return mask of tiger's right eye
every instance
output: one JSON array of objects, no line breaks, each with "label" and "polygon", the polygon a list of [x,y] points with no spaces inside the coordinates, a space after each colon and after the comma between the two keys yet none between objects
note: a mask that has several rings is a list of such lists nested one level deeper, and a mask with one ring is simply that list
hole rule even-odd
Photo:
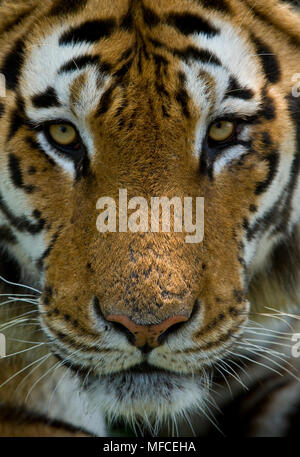
[{"label": "tiger's right eye", "polygon": [[48,127],[48,132],[51,139],[54,142],[59,146],[68,147],[72,146],[74,144],[78,143],[80,140],[79,136],[76,130],[72,125],[68,124],[50,124]]},{"label": "tiger's right eye", "polygon": [[218,120],[212,124],[209,130],[209,139],[217,143],[222,143],[230,140],[233,136],[235,128],[235,126],[234,122],[229,121],[225,120]]}]

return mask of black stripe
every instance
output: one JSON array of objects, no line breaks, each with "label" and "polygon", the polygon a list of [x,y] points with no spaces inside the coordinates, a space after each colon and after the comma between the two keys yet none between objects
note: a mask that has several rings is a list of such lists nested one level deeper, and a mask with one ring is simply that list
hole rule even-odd
[{"label": "black stripe", "polygon": [[15,154],[11,153],[9,155],[8,165],[11,179],[15,186],[23,190],[27,193],[33,193],[36,189],[36,187],[32,185],[28,185],[24,184],[22,169],[20,164],[20,160]]},{"label": "black stripe", "polygon": [[116,84],[112,84],[110,88],[105,92],[101,98],[99,106],[97,112],[98,116],[100,116],[106,113],[110,107],[111,105],[113,91],[115,90]]},{"label": "black stripe", "polygon": [[254,92],[250,89],[243,87],[240,86],[236,78],[232,76],[231,75],[228,88],[225,95],[225,98],[229,97],[240,98],[244,100],[249,100],[253,98],[254,96]]},{"label": "black stripe", "polygon": [[198,3],[206,8],[208,8],[223,12],[224,13],[228,13],[230,12],[230,8],[228,4],[227,5],[226,0],[197,0]]},{"label": "black stripe", "polygon": [[165,44],[158,40],[153,38],[150,36],[148,36],[147,39],[155,48],[166,48],[167,50],[167,46]]},{"label": "black stripe", "polygon": [[179,49],[169,47],[160,41],[152,38],[148,36],[147,38],[155,48],[164,49],[174,55],[177,56],[187,62],[191,60],[196,60],[200,61],[205,64],[212,64],[222,66],[220,59],[216,55],[211,52],[207,50],[202,49],[198,49],[197,47],[191,45],[186,47],[187,48]]},{"label": "black stripe", "polygon": [[178,29],[182,34],[187,35],[195,33],[203,33],[210,37],[214,37],[220,33],[220,31],[212,25],[205,19],[204,19],[199,16],[189,13],[182,14],[176,13],[172,13],[167,18],[167,23],[172,26]]},{"label": "black stripe", "polygon": [[18,131],[25,123],[25,118],[24,103],[23,101],[19,96],[16,102],[18,104],[11,114],[11,118],[10,123],[7,139],[7,141],[10,141]]},{"label": "black stripe", "polygon": [[277,226],[277,231],[282,231],[286,229],[288,221],[289,221],[292,209],[292,201],[297,184],[299,179],[300,169],[300,99],[289,95],[287,99],[289,111],[295,124],[296,134],[296,148],[290,172],[290,180],[284,192],[286,199],[286,201],[282,211],[281,218],[281,223]]},{"label": "black stripe", "polygon": [[4,225],[0,225],[0,241],[1,243],[5,242],[11,244],[16,244],[17,242],[17,240],[15,236],[9,226]]},{"label": "black stripe", "polygon": [[113,77],[114,76],[121,81],[128,72],[132,66],[134,59],[132,58],[118,69],[118,70],[113,73]]},{"label": "black stripe", "polygon": [[42,297],[42,301],[43,305],[49,306],[51,302],[53,295],[53,289],[50,285],[46,285],[44,288]]},{"label": "black stripe", "polygon": [[23,11],[18,15],[11,21],[7,23],[6,23],[2,29],[0,29],[0,33],[3,34],[11,31],[15,28],[22,24],[22,23],[25,19],[31,15],[33,15],[33,10],[34,12],[35,7],[31,7],[29,10],[25,11]]},{"label": "black stripe", "polygon": [[0,209],[4,214],[11,224],[13,226],[20,232],[24,233],[25,232],[32,234],[30,235],[35,235],[41,232],[44,228],[45,224],[45,220],[40,219],[35,223],[31,221],[25,216],[15,216],[11,209],[7,205],[2,195],[0,193]]},{"label": "black stripe", "polygon": [[143,4],[142,7],[143,19],[146,25],[151,28],[152,27],[157,25],[160,23],[160,19],[159,16],[154,13],[152,9],[146,8]]},{"label": "black stripe", "polygon": [[9,423],[11,422],[23,425],[25,424],[28,425],[34,424],[41,423],[46,426],[67,431],[73,433],[80,433],[91,435],[91,433],[84,430],[85,429],[75,427],[72,425],[61,421],[53,420],[46,416],[28,410],[24,407],[20,406],[13,406],[13,407],[8,404],[3,404],[3,402],[0,406],[0,418],[1,422],[5,422]]},{"label": "black stripe", "polygon": [[179,89],[175,95],[175,98],[177,102],[181,105],[182,112],[184,116],[188,119],[189,119],[191,115],[189,109],[188,105],[189,99],[188,93],[184,87],[183,87]]},{"label": "black stripe", "polygon": [[267,190],[270,185],[273,181],[278,169],[279,160],[279,156],[278,151],[274,150],[273,142],[271,138],[269,133],[266,131],[261,133],[261,147],[264,153],[270,151],[263,160],[267,162],[269,166],[268,176],[263,182],[257,183],[256,188],[256,192],[255,190],[256,195],[259,195]]},{"label": "black stripe", "polygon": [[[244,1],[255,16],[261,21],[265,22],[265,23],[269,29],[273,26],[275,30],[276,29],[284,33],[286,42],[295,49],[300,46],[300,39],[298,29],[299,28],[295,29],[287,24],[286,21],[282,20],[280,24],[280,22],[274,18],[274,22],[270,10],[267,8],[260,8],[255,5],[252,0],[244,0]],[[285,11],[282,11],[282,19],[284,18]],[[296,20],[296,16],[294,19]]]},{"label": "black stripe", "polygon": [[258,38],[252,35],[252,39],[255,45],[257,54],[261,61],[266,78],[269,83],[274,84],[280,81],[281,73],[279,62],[271,48],[268,45]]},{"label": "black stripe", "polygon": [[264,88],[262,92],[262,103],[263,103],[260,109],[260,116],[262,116],[267,120],[274,120],[276,116],[276,112],[274,100],[268,95],[267,94],[266,88]]},{"label": "black stripe", "polygon": [[122,28],[128,31],[131,31],[133,28],[133,14],[131,6],[128,10],[128,11],[123,17],[120,22],[120,28]]},{"label": "black stripe", "polygon": [[4,114],[5,110],[5,106],[4,103],[0,102],[0,119]]},{"label": "black stripe", "polygon": [[90,379],[91,375],[91,370],[85,368],[79,365],[77,365],[68,361],[70,357],[69,356],[67,352],[66,355],[62,356],[57,352],[53,352],[54,356],[61,362],[62,362],[62,366],[64,366],[70,370],[83,381],[83,386],[82,384],[83,389],[87,389],[89,388],[91,383]]},{"label": "black stripe", "polygon": [[285,191],[283,191],[278,198],[275,204],[269,209],[258,219],[256,221],[253,225],[249,227],[247,234],[247,240],[249,241],[253,240],[256,235],[260,233],[265,233],[271,226],[275,226],[280,219],[280,213],[278,209],[284,200],[285,196]]},{"label": "black stripe", "polygon": [[70,45],[78,43],[93,43],[97,42],[102,39],[111,35],[114,30],[115,26],[115,21],[112,19],[108,19],[106,20],[88,21],[84,23],[79,26],[74,27],[69,30],[62,35],[59,41],[59,45]]},{"label": "black stripe", "polygon": [[46,108],[62,106],[58,99],[58,95],[53,87],[48,87],[44,93],[41,93],[36,95],[32,97],[32,104],[37,108]]},{"label": "black stripe", "polygon": [[92,56],[86,55],[84,56],[80,56],[71,60],[63,65],[59,70],[58,73],[60,74],[68,72],[77,71],[81,70],[88,66],[89,65],[99,65],[100,67],[100,61],[98,56]]},{"label": "black stripe", "polygon": [[10,123],[10,126],[8,134],[7,141],[10,141],[17,132],[21,127],[24,123],[24,119],[20,114],[18,110],[17,109],[12,112]]},{"label": "black stripe", "polygon": [[66,63],[59,69],[58,73],[60,74],[74,71],[78,71],[83,70],[86,66],[91,65],[95,65],[98,67],[98,71],[103,75],[104,74],[109,74],[110,70],[111,70],[111,66],[109,63],[105,62],[101,62],[98,56],[81,56],[77,58],[75,58]]},{"label": "black stripe", "polygon": [[[63,347],[65,352],[70,352],[70,350],[78,349],[82,352],[89,353],[91,354],[94,350],[99,353],[103,353],[110,352],[106,349],[104,348],[99,350],[99,346],[96,344],[91,344],[90,346],[82,342],[78,342],[76,339],[76,334],[74,339],[72,335],[69,335],[55,329],[48,324],[49,327],[52,333],[60,340],[70,346],[71,346],[71,348],[67,347]],[[81,327],[81,331],[86,334],[86,329],[85,329]],[[57,308],[57,313],[60,314],[60,312]],[[48,312],[51,313],[51,310]]]},{"label": "black stripe", "polygon": [[48,247],[40,258],[37,262],[37,268],[39,269],[43,269],[44,265],[44,262],[46,259],[50,254],[55,245],[56,242],[63,227],[62,225],[61,225],[55,234],[54,234]]},{"label": "black stripe", "polygon": [[265,181],[258,183],[257,182],[255,193],[257,195],[259,195],[267,191],[267,190],[272,183],[274,178],[275,178],[278,168],[279,158],[278,152],[274,150],[269,155],[265,157],[264,161],[268,162],[269,169],[268,174],[268,175]]},{"label": "black stripe", "polygon": [[29,136],[28,135],[25,139],[26,142],[30,148],[35,150],[43,154],[43,155],[52,166],[56,166],[56,162],[47,154],[45,152],[40,145],[36,140]]},{"label": "black stripe", "polygon": [[300,98],[292,97],[294,96],[290,95],[285,98],[287,99],[289,112],[295,124],[296,130],[297,150],[298,155],[300,155]]},{"label": "black stripe", "polygon": [[83,10],[87,4],[88,0],[56,0],[49,13],[50,16],[58,16],[77,13]]},{"label": "black stripe", "polygon": [[25,45],[23,39],[18,39],[15,43],[13,47],[10,51],[6,56],[0,70],[0,73],[4,74],[6,81],[6,85],[7,89],[11,90],[15,90],[17,87],[20,74],[24,59],[24,53]]},{"label": "black stripe", "polygon": [[247,237],[248,240],[252,240],[257,233],[264,232],[273,225],[275,227],[274,232],[285,233],[289,225],[292,198],[293,198],[295,188],[298,181],[300,170],[300,113],[300,101],[292,96],[287,97],[290,111],[296,124],[297,131],[298,151],[295,151],[294,159],[291,166],[290,175],[290,180],[287,186],[282,191],[274,205],[270,209],[266,211],[264,215],[256,221],[254,225],[248,230]]},{"label": "black stripe", "polygon": [[187,62],[190,60],[196,60],[201,62],[205,64],[214,64],[220,66],[222,65],[220,59],[212,53],[206,50],[195,48],[197,47],[191,46],[189,46],[181,50],[174,49],[170,49],[170,53],[171,52],[182,59]]},{"label": "black stripe", "polygon": [[281,0],[281,2],[287,3],[295,7],[299,7],[300,5],[300,0]]}]

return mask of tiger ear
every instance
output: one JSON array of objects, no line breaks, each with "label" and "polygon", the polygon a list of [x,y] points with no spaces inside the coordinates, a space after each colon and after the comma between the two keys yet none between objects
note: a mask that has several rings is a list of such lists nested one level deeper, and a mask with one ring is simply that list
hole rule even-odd
[{"label": "tiger ear", "polygon": [[265,308],[272,308],[281,311],[295,311],[295,307],[300,309],[300,227],[298,226],[290,237],[279,244],[272,253],[267,264],[262,271],[258,273],[252,278],[249,288],[249,296],[251,307],[253,312],[270,312]]}]

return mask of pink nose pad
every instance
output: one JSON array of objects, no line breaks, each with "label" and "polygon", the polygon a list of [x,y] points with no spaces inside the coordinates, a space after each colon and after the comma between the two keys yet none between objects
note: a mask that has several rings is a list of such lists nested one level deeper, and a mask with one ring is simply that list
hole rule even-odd
[{"label": "pink nose pad", "polygon": [[177,324],[186,322],[190,319],[188,317],[181,315],[176,315],[165,320],[159,324],[147,326],[145,325],[139,325],[137,324],[126,316],[122,315],[109,315],[105,320],[116,323],[124,327],[132,336],[131,340],[134,345],[139,348],[143,347],[147,345],[152,348],[158,347],[161,343],[160,341],[167,330],[172,330],[172,327]]}]

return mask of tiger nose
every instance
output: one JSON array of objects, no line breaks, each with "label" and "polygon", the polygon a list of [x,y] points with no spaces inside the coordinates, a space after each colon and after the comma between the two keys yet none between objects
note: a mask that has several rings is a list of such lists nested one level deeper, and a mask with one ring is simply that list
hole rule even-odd
[{"label": "tiger nose", "polygon": [[161,345],[165,339],[171,332],[176,330],[180,325],[189,320],[189,318],[183,315],[176,315],[171,317],[156,325],[141,325],[137,324],[125,315],[108,315],[106,320],[117,324],[119,330],[123,331],[129,339],[131,343],[147,352],[149,348],[153,349]]}]

